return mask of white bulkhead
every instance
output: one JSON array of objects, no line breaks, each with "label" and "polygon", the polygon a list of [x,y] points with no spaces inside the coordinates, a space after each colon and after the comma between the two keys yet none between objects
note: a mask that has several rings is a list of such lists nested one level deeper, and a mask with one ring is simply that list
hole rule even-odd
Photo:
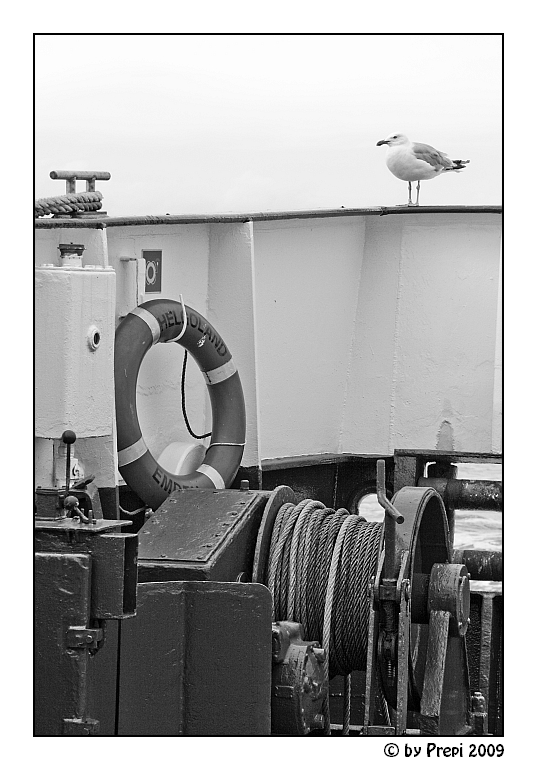
[{"label": "white bulkhead", "polygon": [[114,348],[115,272],[113,268],[91,265],[80,267],[59,267],[52,265],[43,265],[35,270],[35,389],[35,435],[39,438],[59,439],[66,429],[73,430],[79,438],[95,437],[111,435],[113,430],[114,396],[113,352]]}]

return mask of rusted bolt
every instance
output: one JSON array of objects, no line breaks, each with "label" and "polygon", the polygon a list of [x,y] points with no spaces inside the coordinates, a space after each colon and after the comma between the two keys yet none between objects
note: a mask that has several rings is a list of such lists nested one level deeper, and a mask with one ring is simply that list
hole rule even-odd
[{"label": "rusted bolt", "polygon": [[280,636],[277,631],[273,631],[272,636],[272,654],[277,656],[281,649],[281,640]]},{"label": "rusted bolt", "polygon": [[312,651],[315,656],[316,660],[320,663],[324,663],[326,659],[326,653],[324,649],[320,648],[314,647]]}]

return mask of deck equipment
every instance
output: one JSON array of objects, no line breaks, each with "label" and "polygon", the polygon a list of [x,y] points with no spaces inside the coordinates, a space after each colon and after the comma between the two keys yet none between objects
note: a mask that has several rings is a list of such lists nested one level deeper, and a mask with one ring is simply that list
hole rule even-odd
[{"label": "deck equipment", "polygon": [[[244,398],[239,375],[226,344],[210,323],[196,311],[180,302],[167,299],[155,299],[144,303],[133,310],[123,319],[116,332],[115,347],[115,373],[118,464],[123,478],[148,506],[157,509],[173,490],[188,488],[224,489],[231,484],[239,467],[244,448],[246,425]],[[203,463],[195,472],[182,476],[169,473],[154,459],[143,439],[136,410],[136,384],[141,363],[150,348],[160,342],[177,342],[191,354],[204,375],[210,396],[212,411],[212,426],[211,441]]]}]

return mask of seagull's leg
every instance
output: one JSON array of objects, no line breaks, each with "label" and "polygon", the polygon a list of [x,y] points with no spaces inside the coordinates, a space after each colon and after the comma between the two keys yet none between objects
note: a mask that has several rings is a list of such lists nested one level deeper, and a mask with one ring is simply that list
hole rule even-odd
[{"label": "seagull's leg", "polygon": [[408,200],[408,204],[409,206],[413,205],[412,203],[411,196],[412,192],[411,183],[409,180],[408,187],[408,193],[409,197]]},{"label": "seagull's leg", "polygon": [[420,186],[420,182],[418,179],[417,184],[417,189],[416,187],[417,193],[416,204],[414,205],[419,205],[419,198]]}]

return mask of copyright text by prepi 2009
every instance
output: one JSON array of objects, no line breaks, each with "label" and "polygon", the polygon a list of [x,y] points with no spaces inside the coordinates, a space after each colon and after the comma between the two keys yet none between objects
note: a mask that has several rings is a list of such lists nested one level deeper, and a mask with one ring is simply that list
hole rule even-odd
[{"label": "copyright text by prepi 2009", "polygon": [[466,744],[460,743],[452,746],[440,745],[433,742],[429,742],[424,745],[410,745],[405,743],[404,748],[404,755],[406,758],[425,757],[469,758],[498,757],[502,757],[504,753],[504,746],[500,743],[472,743]]}]

